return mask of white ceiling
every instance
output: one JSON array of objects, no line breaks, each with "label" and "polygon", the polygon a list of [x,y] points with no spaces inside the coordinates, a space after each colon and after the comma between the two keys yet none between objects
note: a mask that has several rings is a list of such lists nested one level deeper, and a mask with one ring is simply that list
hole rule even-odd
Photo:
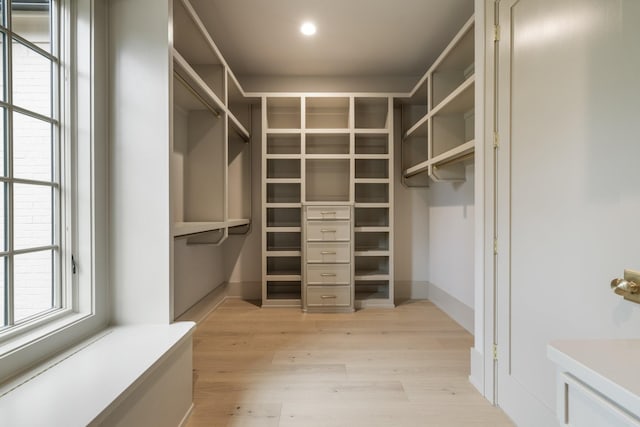
[{"label": "white ceiling", "polygon": [[[473,12],[473,0],[190,0],[232,69],[240,81],[257,76],[283,79],[290,78],[362,78],[373,77],[395,79],[421,76]],[[318,28],[317,35],[307,38],[298,31],[303,20],[313,20]]]}]

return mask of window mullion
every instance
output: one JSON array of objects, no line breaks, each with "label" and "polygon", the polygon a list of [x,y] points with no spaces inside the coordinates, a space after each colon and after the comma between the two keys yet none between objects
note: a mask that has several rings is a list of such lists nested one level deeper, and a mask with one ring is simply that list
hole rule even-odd
[{"label": "window mullion", "polygon": [[[9,105],[6,111],[6,120],[7,128],[5,145],[6,167],[5,175],[11,180],[13,177],[13,137],[14,133],[13,98],[13,45],[11,27],[12,18],[11,15],[11,1],[4,1],[6,26],[10,29],[6,34],[5,44],[6,56],[5,72],[6,74],[6,88],[5,99]],[[6,185],[5,215],[6,227],[6,249],[8,253],[6,261],[7,311],[7,325],[12,326],[15,324],[15,301],[14,258],[13,254],[14,244],[14,218],[13,205],[14,201],[13,192],[14,188],[13,184],[10,180]]]}]

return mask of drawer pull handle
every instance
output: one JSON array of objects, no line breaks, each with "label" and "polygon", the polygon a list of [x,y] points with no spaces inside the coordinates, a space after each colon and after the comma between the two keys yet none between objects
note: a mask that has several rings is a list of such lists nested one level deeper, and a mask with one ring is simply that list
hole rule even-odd
[{"label": "drawer pull handle", "polygon": [[335,211],[323,211],[322,210],[321,215],[336,215],[337,212]]},{"label": "drawer pull handle", "polygon": [[334,273],[321,273],[321,277],[336,277],[336,274]]},{"label": "drawer pull handle", "polygon": [[336,252],[334,251],[323,251],[322,250],[321,255],[336,255]]},{"label": "drawer pull handle", "polygon": [[335,295],[323,295],[322,294],[321,299],[335,299],[338,297]]},{"label": "drawer pull handle", "polygon": [[321,229],[321,233],[336,233],[337,230],[335,229]]}]

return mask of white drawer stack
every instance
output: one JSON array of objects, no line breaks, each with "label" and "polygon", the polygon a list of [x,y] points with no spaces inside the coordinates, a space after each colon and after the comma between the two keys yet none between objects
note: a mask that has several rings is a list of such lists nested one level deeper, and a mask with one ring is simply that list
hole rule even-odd
[{"label": "white drawer stack", "polygon": [[305,226],[303,306],[305,311],[316,312],[350,312],[354,310],[353,266],[352,243],[353,239],[352,210],[351,205],[307,205],[304,210],[305,220]]}]

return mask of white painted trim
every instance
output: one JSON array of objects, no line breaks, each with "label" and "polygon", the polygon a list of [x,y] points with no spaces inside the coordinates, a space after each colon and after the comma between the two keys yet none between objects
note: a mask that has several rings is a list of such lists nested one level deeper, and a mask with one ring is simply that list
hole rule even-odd
[{"label": "white painted trim", "polygon": [[483,367],[484,361],[484,354],[479,351],[474,347],[470,349],[470,374],[468,378],[470,382],[480,393],[484,395],[484,380],[483,375],[484,371]]},{"label": "white painted trim", "polygon": [[179,427],[181,427],[185,426],[190,417],[192,413],[194,408],[194,404],[192,403],[189,408],[185,414],[183,418],[180,422]]},{"label": "white painted trim", "polygon": [[470,333],[473,334],[474,330],[474,312],[473,308],[466,305],[437,286],[431,283],[428,283],[428,299],[448,315]]}]

